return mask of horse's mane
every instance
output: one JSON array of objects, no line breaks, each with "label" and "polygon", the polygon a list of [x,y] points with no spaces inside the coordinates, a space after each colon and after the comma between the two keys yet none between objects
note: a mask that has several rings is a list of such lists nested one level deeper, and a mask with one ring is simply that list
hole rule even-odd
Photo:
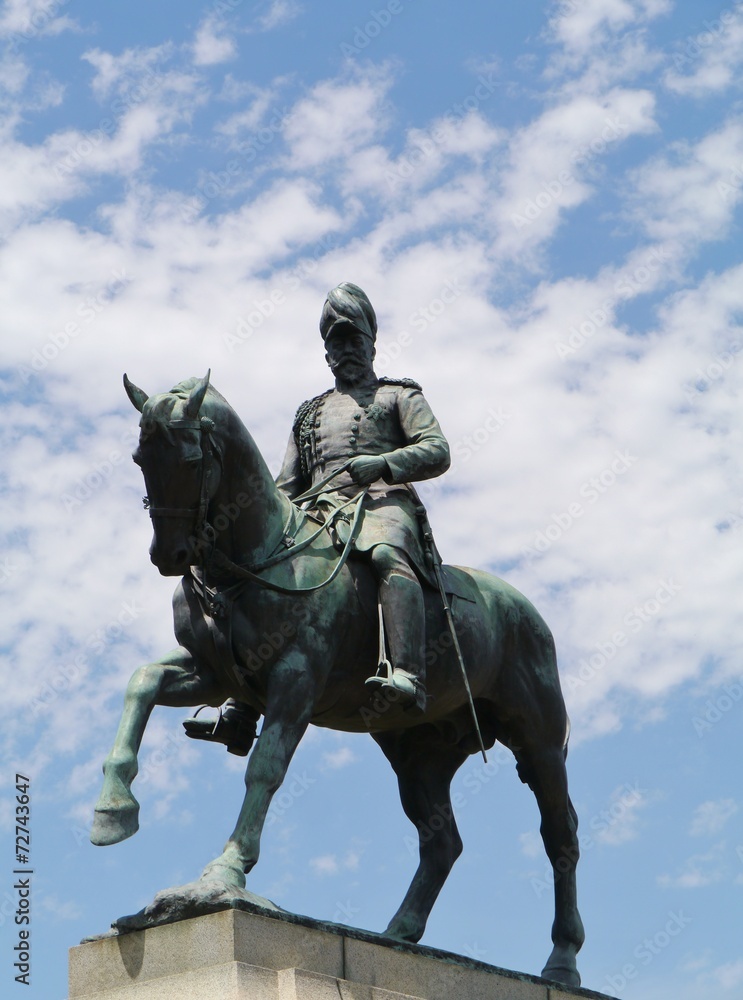
[{"label": "horse's mane", "polygon": [[[189,397],[191,391],[201,380],[196,377],[190,377],[178,383],[168,392],[149,397],[146,404],[146,418],[148,422],[157,424],[166,429],[173,415],[174,408],[179,401],[185,402]],[[230,405],[224,397],[210,383],[207,390],[201,412],[206,414],[206,408],[210,402],[231,409]]]}]

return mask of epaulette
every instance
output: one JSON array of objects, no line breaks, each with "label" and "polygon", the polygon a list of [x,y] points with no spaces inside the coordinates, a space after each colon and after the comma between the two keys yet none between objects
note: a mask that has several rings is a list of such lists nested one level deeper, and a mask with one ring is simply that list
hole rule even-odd
[{"label": "epaulette", "polygon": [[332,388],[319,395],[301,403],[297,410],[293,421],[292,428],[296,436],[298,430],[306,417],[310,412],[314,412],[321,400],[334,391]]},{"label": "epaulette", "polygon": [[319,395],[303,402],[298,408],[293,422],[292,429],[299,453],[302,470],[305,476],[309,476],[310,472],[305,445],[311,438],[317,410],[323,400],[334,391],[332,388]]},{"label": "epaulette", "polygon": [[399,378],[383,377],[385,376],[377,378],[380,384],[389,385],[397,385],[406,388],[413,388],[422,391],[422,386],[411,378]]}]

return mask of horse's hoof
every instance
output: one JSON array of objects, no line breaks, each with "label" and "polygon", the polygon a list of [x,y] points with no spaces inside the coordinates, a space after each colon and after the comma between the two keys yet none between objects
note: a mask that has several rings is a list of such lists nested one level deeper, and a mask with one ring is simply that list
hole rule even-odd
[{"label": "horse's hoof", "polygon": [[541,974],[542,978],[568,986],[573,987],[579,987],[581,984],[581,978],[576,968],[563,965],[552,965],[548,964],[543,970]]},{"label": "horse's hoof", "polygon": [[123,841],[134,835],[139,828],[139,805],[135,803],[125,808],[114,809],[104,808],[96,809],[90,835],[91,842],[96,846],[109,846]]},{"label": "horse's hoof", "polygon": [[383,933],[383,936],[407,943],[418,943],[423,935],[426,926],[421,927],[420,922],[391,922]]},{"label": "horse's hoof", "polygon": [[211,882],[215,882],[225,886],[238,889],[244,889],[246,884],[246,880],[244,872],[239,868],[231,866],[219,861],[209,863],[200,876],[199,881]]}]

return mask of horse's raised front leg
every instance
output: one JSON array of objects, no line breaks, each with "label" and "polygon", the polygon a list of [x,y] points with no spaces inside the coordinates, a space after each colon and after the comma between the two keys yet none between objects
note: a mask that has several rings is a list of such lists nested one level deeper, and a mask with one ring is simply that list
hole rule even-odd
[{"label": "horse's raised front leg", "polygon": [[246,792],[236,826],[221,855],[208,865],[200,878],[206,880],[215,880],[240,888],[245,887],[245,873],[249,872],[258,860],[261,834],[272,797],[284,780],[290,761],[310,721],[314,705],[315,682],[305,658],[299,653],[288,656],[273,667],[268,686],[264,723],[260,734],[250,757],[245,776]]},{"label": "horse's raised front leg", "polygon": [[468,755],[422,728],[398,733],[372,734],[397,774],[402,806],[407,816],[417,829],[419,837],[419,865],[404,900],[385,932],[389,936],[416,943],[423,935],[430,912],[455,862],[462,850],[462,842],[455,823],[450,796],[450,785],[453,777]]},{"label": "horse's raised front leg", "polygon": [[197,674],[195,660],[185,648],[178,647],[157,661],[137,668],[128,685],[122,714],[113,747],[103,764],[104,784],[96,808],[90,839],[94,845],[105,846],[117,843],[133,835],[138,829],[139,804],[132,794],[131,785],[138,771],[137,755],[150,714],[156,704],[183,707],[205,702],[220,702],[221,698],[215,675],[210,671]]}]

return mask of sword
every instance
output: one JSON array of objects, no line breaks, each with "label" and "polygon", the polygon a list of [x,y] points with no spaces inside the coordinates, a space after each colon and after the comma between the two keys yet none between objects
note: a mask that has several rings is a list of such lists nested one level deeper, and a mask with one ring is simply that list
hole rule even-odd
[{"label": "sword", "polygon": [[448,627],[456,653],[480,749],[485,763],[488,762],[475,707],[450,605],[447,596],[442,571],[442,561],[434,541],[426,509],[414,487],[408,482],[406,485],[416,503],[416,514],[421,524],[424,542],[427,552],[431,559],[439,590]]}]

